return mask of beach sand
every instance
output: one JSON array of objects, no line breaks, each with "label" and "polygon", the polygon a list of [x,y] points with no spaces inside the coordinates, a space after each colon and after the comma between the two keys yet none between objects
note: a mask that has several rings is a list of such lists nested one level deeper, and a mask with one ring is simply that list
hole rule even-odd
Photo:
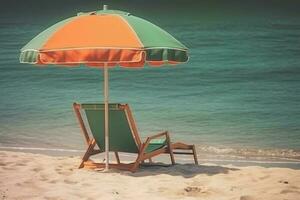
[{"label": "beach sand", "polygon": [[202,163],[198,166],[191,164],[179,164],[170,167],[154,166],[144,166],[135,173],[113,170],[107,173],[93,170],[81,169],[76,169],[80,161],[80,157],[75,156],[71,157],[55,157],[38,154],[4,151],[0,151],[0,199],[18,199],[22,200],[45,199],[49,200],[68,199],[85,199],[83,200],[103,199],[107,200],[112,199],[150,199],[154,200],[165,199],[186,199],[251,200],[257,199],[266,200],[300,200],[300,170],[284,168],[266,168],[257,166],[241,167],[237,167],[229,165],[223,166],[218,166],[206,163]]}]

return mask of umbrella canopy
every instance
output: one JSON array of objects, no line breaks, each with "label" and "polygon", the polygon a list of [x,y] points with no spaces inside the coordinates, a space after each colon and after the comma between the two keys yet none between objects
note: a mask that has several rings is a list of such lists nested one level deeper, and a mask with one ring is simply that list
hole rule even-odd
[{"label": "umbrella canopy", "polygon": [[157,26],[141,18],[137,17],[125,12],[114,10],[102,10],[94,12],[80,13],[77,16],[66,19],[50,27],[38,35],[21,49],[20,62],[43,65],[47,64],[68,65],[76,65],[83,64],[97,67],[106,65],[108,66],[141,67],[147,64],[151,66],[158,66],[166,64],[175,64],[188,61],[187,48],[168,33]]},{"label": "umbrella canopy", "polygon": [[164,30],[153,24],[141,18],[132,15],[126,12],[115,10],[108,10],[106,4],[102,10],[84,13],[79,13],[77,16],[69,18],[55,24],[39,34],[21,49],[20,62],[25,63],[41,65],[49,65],[76,66],[81,64],[92,67],[104,67],[104,92],[105,114],[105,148],[106,170],[109,166],[109,126],[108,89],[108,68],[117,66],[133,68],[138,67],[142,67],[146,64],[150,66],[159,66],[169,64],[171,65],[186,62],[188,59],[187,48],[181,43]]}]

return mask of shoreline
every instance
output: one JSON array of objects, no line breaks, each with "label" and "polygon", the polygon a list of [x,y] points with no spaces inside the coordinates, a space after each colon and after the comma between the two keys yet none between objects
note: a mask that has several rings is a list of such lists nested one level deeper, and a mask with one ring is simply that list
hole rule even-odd
[{"label": "shoreline", "polygon": [[300,194],[300,170],[285,168],[268,168],[257,166],[242,167],[233,165],[219,165],[208,163],[201,163],[200,165],[186,164],[183,163],[172,166],[143,166],[135,173],[124,171],[112,170],[105,172],[83,169],[77,169],[80,158],[79,156],[51,156],[39,154],[5,151],[0,151],[0,192],[2,200],[11,199],[20,199],[25,200],[30,199],[87,199],[91,200],[102,199],[150,199],[156,200],[177,199],[225,199],[252,200],[256,199],[271,200],[284,199],[297,200]]},{"label": "shoreline", "polygon": [[[209,152],[204,152],[198,149],[197,148],[198,159],[200,163],[211,163],[219,165],[224,165],[247,166],[277,167],[296,169],[300,169],[300,159],[279,157],[269,156],[245,156],[229,154],[216,154]],[[45,155],[62,157],[63,156],[76,156],[80,157],[84,154],[85,150],[72,149],[52,148],[23,147],[13,146],[15,147],[10,147],[0,146],[0,151],[10,151],[15,152],[40,154]],[[189,156],[176,155],[176,160],[179,163],[193,163],[193,157]],[[169,157],[165,155],[160,155],[154,159],[161,162],[169,162]],[[135,158],[136,154],[120,153],[126,160],[130,160]],[[109,156],[113,158],[113,155]]]}]

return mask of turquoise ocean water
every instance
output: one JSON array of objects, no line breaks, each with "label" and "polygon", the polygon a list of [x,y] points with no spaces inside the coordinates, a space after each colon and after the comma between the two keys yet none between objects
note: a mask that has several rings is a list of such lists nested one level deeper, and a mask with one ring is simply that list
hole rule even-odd
[{"label": "turquoise ocean water", "polygon": [[[300,158],[300,23],[299,17],[291,16],[279,17],[275,15],[233,18],[232,17],[200,18],[193,16],[175,23],[170,19],[151,19],[171,33],[190,48],[190,61],[186,64],[174,67],[150,68],[135,70],[117,68],[110,70],[110,102],[130,103],[138,126],[143,137],[161,130],[169,130],[174,141],[182,140],[188,143],[195,143],[203,156],[216,158],[225,157],[278,159],[299,162]],[[0,30],[0,149],[19,148],[36,148],[78,150],[84,150],[83,138],[72,110],[72,102],[102,102],[103,75],[102,70],[80,67],[76,68],[38,67],[18,63],[19,49],[34,36],[51,24],[45,23],[46,19],[24,23],[7,19],[0,22]]]}]

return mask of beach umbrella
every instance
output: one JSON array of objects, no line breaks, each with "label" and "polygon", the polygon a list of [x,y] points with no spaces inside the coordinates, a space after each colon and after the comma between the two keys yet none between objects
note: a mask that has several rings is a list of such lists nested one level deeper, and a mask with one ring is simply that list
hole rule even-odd
[{"label": "beach umbrella", "polygon": [[77,14],[77,16],[71,17],[57,23],[40,33],[21,49],[20,62],[38,65],[79,66],[77,65],[84,65],[90,67],[102,68],[104,71],[104,91],[105,117],[105,157],[106,161],[105,168],[107,170],[109,166],[109,126],[108,117],[109,113],[108,104],[108,69],[117,66],[129,68],[139,68],[146,65],[153,66],[172,65],[188,61],[187,47],[181,43],[164,30],[153,24],[148,21],[125,12],[117,10],[109,10],[105,4],[102,10]]}]

